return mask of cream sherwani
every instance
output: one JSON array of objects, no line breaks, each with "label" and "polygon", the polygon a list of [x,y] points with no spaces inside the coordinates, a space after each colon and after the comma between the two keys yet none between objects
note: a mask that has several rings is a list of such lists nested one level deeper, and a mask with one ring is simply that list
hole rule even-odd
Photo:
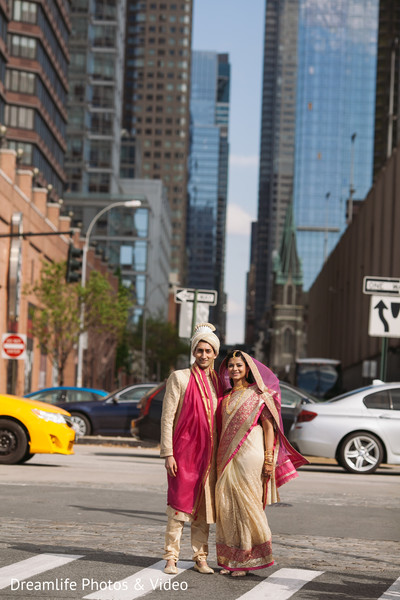
[{"label": "cream sherwani", "polygon": [[[184,522],[191,522],[191,538],[194,555],[193,560],[205,560],[208,553],[208,541],[209,523],[215,523],[215,493],[216,471],[216,444],[214,444],[212,460],[209,475],[205,483],[204,494],[196,519],[194,521],[191,514],[175,510],[168,505],[167,509],[168,521],[166,533],[164,560],[174,559],[178,561],[180,545],[180,539]],[[178,421],[191,373],[191,369],[184,369],[173,372],[168,379],[163,404],[161,423],[161,441],[160,456],[164,458],[173,455],[173,434]],[[207,375],[209,386],[211,391],[214,410],[214,422],[213,439],[217,440],[217,431],[215,414],[218,400],[211,378]]]}]

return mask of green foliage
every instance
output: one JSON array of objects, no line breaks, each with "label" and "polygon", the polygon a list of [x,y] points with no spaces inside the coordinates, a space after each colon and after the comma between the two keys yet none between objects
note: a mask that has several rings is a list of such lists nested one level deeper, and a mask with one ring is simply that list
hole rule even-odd
[{"label": "green foliage", "polygon": [[[33,317],[33,335],[37,338],[43,353],[47,354],[58,369],[59,379],[59,385],[63,384],[66,361],[74,348],[78,343],[80,333],[87,332],[95,339],[102,335],[107,336],[108,343],[115,343],[122,338],[127,325],[129,310],[131,304],[127,292],[120,288],[116,293],[105,276],[95,271],[91,272],[85,288],[78,284],[66,283],[65,278],[66,262],[58,263],[43,263],[40,279],[33,285],[26,289],[24,293],[32,293],[36,296],[37,304]],[[80,316],[82,302],[85,306],[83,327],[81,327]]]},{"label": "green foliage", "polygon": [[[172,324],[160,318],[147,317],[146,322],[146,380],[156,379],[160,381],[164,379],[176,368],[179,355],[184,355],[189,356],[189,345],[179,337],[176,327]],[[138,349],[142,349],[143,320],[141,319],[132,337],[132,346]]]}]

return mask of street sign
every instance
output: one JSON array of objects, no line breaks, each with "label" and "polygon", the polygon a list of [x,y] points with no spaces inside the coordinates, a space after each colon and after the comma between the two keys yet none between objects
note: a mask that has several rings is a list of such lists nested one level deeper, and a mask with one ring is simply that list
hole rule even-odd
[{"label": "street sign", "polygon": [[2,358],[9,359],[13,359],[24,360],[26,357],[26,352],[27,338],[25,334],[6,333],[2,335]]},{"label": "street sign", "polygon": [[400,297],[398,298],[383,296],[372,296],[371,298],[369,320],[369,335],[375,337],[391,337],[400,338]]},{"label": "street sign", "polygon": [[[218,294],[217,290],[197,290],[197,302],[207,304],[214,306],[217,304]],[[179,303],[188,302],[194,302],[196,290],[189,288],[177,288],[175,291],[175,302]]]},{"label": "street sign", "polygon": [[[190,338],[192,335],[193,311],[193,302],[182,302],[180,307],[179,330],[179,337],[184,338]],[[198,303],[196,306],[196,315],[195,324],[208,322],[209,316],[209,305],[205,303]]]},{"label": "street sign", "polygon": [[376,294],[390,296],[400,296],[400,278],[391,278],[379,277],[365,276],[363,282],[363,293],[368,294]]}]

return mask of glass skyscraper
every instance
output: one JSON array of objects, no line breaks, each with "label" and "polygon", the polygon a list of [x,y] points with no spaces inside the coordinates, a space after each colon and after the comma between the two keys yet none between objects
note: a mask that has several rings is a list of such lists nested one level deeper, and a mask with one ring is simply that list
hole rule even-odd
[{"label": "glass skyscraper", "polygon": [[221,308],[224,304],[224,268],[226,205],[227,197],[229,99],[230,67],[227,55],[195,50],[192,55],[191,88],[191,116],[188,199],[187,243],[188,253],[188,286],[198,289],[214,289],[218,291],[218,307],[214,307],[212,317],[218,327],[220,335],[225,331],[225,314]]},{"label": "glass skyscraper", "polygon": [[354,198],[363,200],[372,184],[373,164],[376,67],[379,0],[339,0],[333,3],[322,0],[301,0],[299,4],[298,63],[294,197],[294,211],[297,234],[298,251],[302,261],[305,291],[309,288],[346,227],[346,205],[352,186]]},{"label": "glass skyscraper", "polygon": [[279,246],[287,205],[293,201],[298,250],[302,265],[305,291],[310,287],[346,226],[346,211],[349,198],[360,200],[364,198],[372,182],[378,12],[379,0],[268,0],[266,11],[258,220],[253,229],[253,262],[250,268],[252,289],[248,289],[248,297],[253,297],[246,314],[246,341],[253,344],[263,331],[264,343],[268,344],[268,321],[270,313],[272,277],[272,256]]}]

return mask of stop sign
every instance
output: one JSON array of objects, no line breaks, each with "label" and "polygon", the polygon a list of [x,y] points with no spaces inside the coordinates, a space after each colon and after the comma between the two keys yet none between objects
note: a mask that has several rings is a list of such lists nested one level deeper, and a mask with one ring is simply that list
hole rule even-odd
[{"label": "stop sign", "polygon": [[26,359],[26,335],[22,334],[7,333],[2,335],[2,357],[8,359]]}]

